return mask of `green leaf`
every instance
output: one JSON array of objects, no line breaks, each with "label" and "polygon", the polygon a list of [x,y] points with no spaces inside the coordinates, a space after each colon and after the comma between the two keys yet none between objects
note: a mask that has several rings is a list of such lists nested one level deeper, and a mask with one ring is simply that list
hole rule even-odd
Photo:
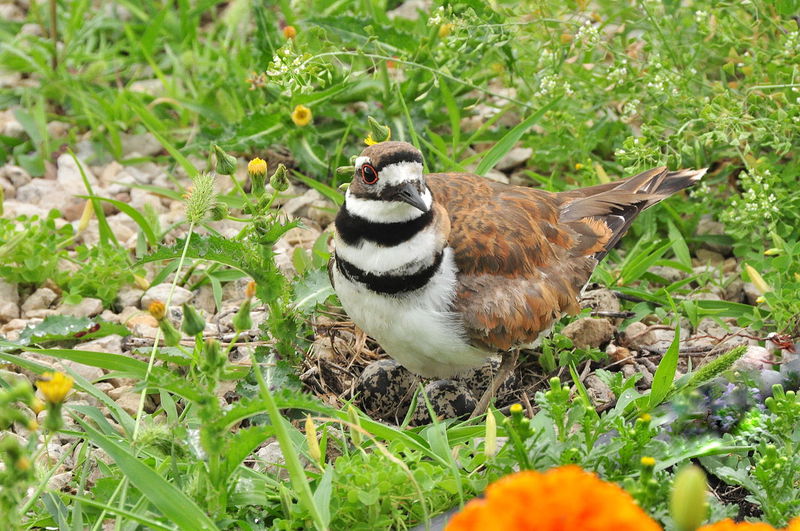
[{"label": "green leaf", "polygon": [[33,344],[41,344],[62,341],[86,341],[114,334],[125,336],[131,335],[126,326],[98,319],[94,319],[64,315],[49,315],[41,322],[31,327],[25,328],[20,334],[16,343],[22,346]]},{"label": "green leaf", "polygon": [[129,216],[141,229],[149,245],[154,247],[158,242],[158,238],[146,219],[140,212],[124,202],[109,198],[106,198],[98,196],[77,196],[89,199],[104,201],[110,203],[123,213]]},{"label": "green leaf", "polygon": [[652,388],[649,397],[647,408],[651,410],[660,404],[669,393],[672,388],[679,358],[680,342],[680,328],[676,326],[675,335],[671,344],[658,366],[653,378]]},{"label": "green leaf", "polygon": [[204,510],[200,507],[180,489],[173,485],[148,466],[127,447],[101,433],[80,418],[74,419],[82,426],[91,442],[106,452],[120,468],[127,478],[163,515],[168,520],[182,529],[193,530],[214,530],[218,529],[214,522],[205,514]]},{"label": "green leaf", "polygon": [[310,272],[294,286],[294,296],[292,304],[295,309],[301,312],[306,313],[314,309],[317,305],[325,302],[334,292],[328,276],[327,270],[319,269]]},{"label": "green leaf", "polygon": [[497,164],[514,146],[526,131],[531,127],[549,110],[553,108],[560,99],[560,97],[549,102],[509,131],[486,153],[481,161],[476,168],[475,173],[482,176]]}]

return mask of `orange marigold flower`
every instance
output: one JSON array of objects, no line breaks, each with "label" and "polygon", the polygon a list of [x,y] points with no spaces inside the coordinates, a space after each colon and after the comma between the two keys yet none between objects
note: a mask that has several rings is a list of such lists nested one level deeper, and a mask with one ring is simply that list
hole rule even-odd
[{"label": "orange marigold flower", "polygon": [[785,531],[800,531],[800,516],[797,517],[790,521]]},{"label": "orange marigold flower", "polygon": [[303,126],[307,125],[311,122],[312,118],[312,114],[311,109],[303,105],[297,105],[291,114],[291,118],[294,123],[298,126]]},{"label": "orange marigold flower", "polygon": [[730,518],[718,522],[700,527],[697,531],[775,531],[775,528],[766,523],[760,522],[735,522]]},{"label": "orange marigold flower", "polygon": [[574,530],[591,531],[660,531],[661,527],[637,505],[631,495],[615,484],[607,482],[573,464],[552,469],[544,473],[525,471],[510,475],[497,481],[488,487],[485,498],[472,500],[448,523],[447,531],[485,531],[498,530],[521,531],[525,530],[548,531]]}]

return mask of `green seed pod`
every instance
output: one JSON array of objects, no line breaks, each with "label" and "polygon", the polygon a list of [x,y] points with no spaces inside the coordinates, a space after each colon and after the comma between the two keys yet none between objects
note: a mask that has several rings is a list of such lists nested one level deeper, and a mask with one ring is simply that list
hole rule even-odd
[{"label": "green seed pod", "polygon": [[181,326],[181,330],[189,336],[195,336],[202,333],[205,328],[205,322],[203,318],[195,308],[188,304],[184,303],[182,307],[183,311],[183,317]]},{"label": "green seed pod", "polygon": [[689,465],[678,472],[674,480],[670,503],[670,513],[679,531],[694,531],[705,521],[708,512],[707,497],[707,486],[705,474],[698,466]]},{"label": "green seed pod", "polygon": [[168,318],[166,318],[159,321],[158,323],[164,337],[164,341],[166,345],[172,347],[177,346],[182,338],[181,333],[173,326]]},{"label": "green seed pod", "polygon": [[236,331],[239,332],[249,330],[254,326],[250,315],[251,303],[251,299],[247,298],[234,316],[232,322]]},{"label": "green seed pod", "polygon": [[237,162],[236,158],[228,154],[221,148],[218,145],[214,144],[213,148],[217,161],[216,172],[225,175],[232,175],[236,170]]},{"label": "green seed pod", "polygon": [[218,221],[226,219],[229,211],[227,205],[220,202],[216,202],[210,211],[210,216],[213,221]]},{"label": "green seed pod", "polygon": [[282,192],[288,189],[290,184],[288,177],[288,171],[283,164],[279,164],[275,172],[270,179],[270,184],[272,188],[279,192]]}]

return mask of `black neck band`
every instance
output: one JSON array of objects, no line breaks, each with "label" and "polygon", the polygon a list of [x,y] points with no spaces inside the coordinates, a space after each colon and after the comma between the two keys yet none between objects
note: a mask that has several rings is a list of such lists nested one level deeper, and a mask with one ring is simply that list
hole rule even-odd
[{"label": "black neck band", "polygon": [[343,276],[349,280],[365,284],[372,291],[389,295],[410,292],[425,286],[440,267],[443,259],[443,252],[439,252],[431,265],[414,273],[405,275],[378,275],[364,271],[353,264],[343,259],[337,254],[335,255],[336,265]]},{"label": "black neck band", "polygon": [[433,218],[433,208],[418,217],[408,221],[388,223],[373,222],[350,213],[345,204],[339,211],[335,221],[336,230],[343,241],[349,245],[358,245],[362,239],[366,240],[385,247],[395,246],[410,239],[432,222]]}]

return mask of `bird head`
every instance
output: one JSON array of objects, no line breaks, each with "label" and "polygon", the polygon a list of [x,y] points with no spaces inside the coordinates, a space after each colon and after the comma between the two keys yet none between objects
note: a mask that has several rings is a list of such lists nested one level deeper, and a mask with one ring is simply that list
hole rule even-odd
[{"label": "bird head", "polygon": [[356,158],[354,178],[346,194],[346,206],[354,214],[376,222],[393,222],[406,221],[418,217],[431,210],[432,196],[423,179],[423,160],[421,152],[409,143],[396,141],[388,141],[372,145],[363,150],[360,156]]}]

